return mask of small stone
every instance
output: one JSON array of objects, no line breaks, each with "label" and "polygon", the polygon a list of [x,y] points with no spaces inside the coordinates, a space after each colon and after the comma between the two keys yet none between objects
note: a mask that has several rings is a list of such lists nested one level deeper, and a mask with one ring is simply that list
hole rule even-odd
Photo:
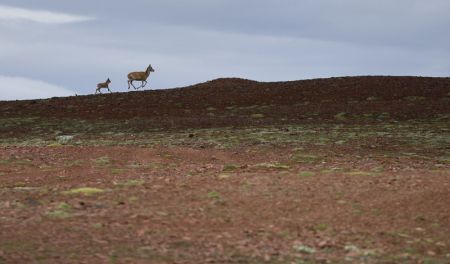
[{"label": "small stone", "polygon": [[316,251],[316,249],[312,247],[309,247],[309,246],[297,243],[293,246],[294,250],[295,250],[301,253],[308,254],[314,254]]},{"label": "small stone", "polygon": [[414,229],[419,232],[423,232],[426,230],[423,228],[419,227]]},{"label": "small stone", "polygon": [[328,240],[322,240],[324,241],[320,241],[318,244],[319,249],[320,248],[324,248],[329,246],[330,244]]},{"label": "small stone", "polygon": [[228,174],[221,174],[217,177],[220,179],[226,179],[232,177]]},{"label": "small stone", "polygon": [[26,204],[30,206],[36,206],[40,205],[40,202],[34,198],[32,197],[29,197],[25,198],[25,204]]},{"label": "small stone", "polygon": [[446,243],[442,242],[436,242],[436,246],[442,247],[446,247]]},{"label": "small stone", "polygon": [[66,135],[56,136],[56,141],[60,144],[66,144],[73,140],[74,138],[74,136]]}]

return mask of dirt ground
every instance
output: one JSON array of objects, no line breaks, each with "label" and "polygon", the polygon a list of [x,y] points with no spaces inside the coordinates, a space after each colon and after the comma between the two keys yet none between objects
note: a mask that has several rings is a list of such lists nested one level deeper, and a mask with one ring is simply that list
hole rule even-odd
[{"label": "dirt ground", "polygon": [[278,83],[262,83],[238,79],[220,79],[189,87],[170,90],[8,102],[0,102],[0,263],[341,263],[450,263],[450,78],[382,77],[347,77]]}]

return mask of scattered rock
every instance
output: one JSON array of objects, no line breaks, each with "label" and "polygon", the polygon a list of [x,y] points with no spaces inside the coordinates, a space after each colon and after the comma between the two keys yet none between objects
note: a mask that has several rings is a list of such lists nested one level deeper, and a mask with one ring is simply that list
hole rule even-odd
[{"label": "scattered rock", "polygon": [[74,136],[66,135],[56,136],[56,141],[60,144],[67,144],[71,142],[74,138]]},{"label": "scattered rock", "polygon": [[316,251],[316,249],[312,247],[299,243],[295,243],[297,244],[294,244],[293,249],[301,253],[310,254],[314,254]]},{"label": "scattered rock", "polygon": [[24,204],[28,205],[29,206],[36,206],[40,205],[40,202],[34,198],[32,197],[29,197],[25,198]]}]

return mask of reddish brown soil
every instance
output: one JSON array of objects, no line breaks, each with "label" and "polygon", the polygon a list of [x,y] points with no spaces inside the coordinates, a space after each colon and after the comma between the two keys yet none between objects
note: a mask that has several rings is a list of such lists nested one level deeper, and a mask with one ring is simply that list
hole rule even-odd
[{"label": "reddish brown soil", "polygon": [[[449,104],[450,78],[380,77],[351,77],[279,83],[261,83],[237,79],[221,79],[181,89],[11,102],[0,102],[0,121],[5,124],[0,130],[0,226],[0,263],[450,263],[450,148],[441,142],[450,142]],[[53,138],[53,131],[29,122],[26,117],[48,118],[52,120],[81,119],[91,121],[106,120],[125,124],[112,131],[100,126],[85,133],[99,140],[107,136],[106,132],[121,133],[111,145],[97,144],[39,145],[29,137]],[[266,128],[277,127],[279,141],[244,141],[224,148],[197,142],[209,142],[227,126],[239,137],[250,127],[267,134]],[[169,138],[152,147],[118,146],[120,142],[138,136],[155,128]],[[362,134],[324,144],[318,142],[338,128],[350,135],[355,127],[362,129]],[[304,125],[318,135],[305,143],[293,143],[292,139],[303,136],[292,128]],[[93,195],[68,194],[69,189],[93,186],[104,191]],[[381,131],[384,125],[400,129],[407,127],[399,137],[394,130]],[[199,128],[215,128],[213,136],[207,138]],[[8,120],[25,123],[22,127],[6,126]],[[176,141],[174,133],[185,135],[186,140]],[[363,138],[366,128],[377,135]]]}]

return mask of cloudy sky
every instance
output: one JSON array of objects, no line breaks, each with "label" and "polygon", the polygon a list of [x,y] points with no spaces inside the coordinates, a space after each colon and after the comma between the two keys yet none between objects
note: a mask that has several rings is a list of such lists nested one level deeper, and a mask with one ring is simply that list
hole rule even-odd
[{"label": "cloudy sky", "polygon": [[450,70],[450,0],[210,0],[130,0],[126,1],[92,0],[63,1],[59,0],[0,0],[0,100],[46,97],[93,93],[97,83],[110,78],[112,91],[127,91],[127,72],[144,70],[150,62],[156,71],[149,79],[150,89],[179,87],[222,77],[239,77],[263,81],[293,80],[322,77],[358,75],[397,75],[450,76]]}]

